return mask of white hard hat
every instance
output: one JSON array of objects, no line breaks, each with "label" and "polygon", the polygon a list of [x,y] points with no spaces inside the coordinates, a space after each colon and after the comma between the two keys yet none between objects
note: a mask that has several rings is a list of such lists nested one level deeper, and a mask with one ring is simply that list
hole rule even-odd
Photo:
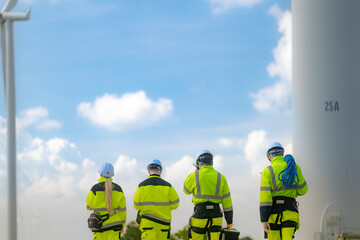
[{"label": "white hard hat", "polygon": [[201,155],[206,154],[210,154],[212,157],[213,155],[209,150],[205,149],[202,149],[204,150],[200,150],[197,154],[196,157],[196,161]]},{"label": "white hard hat", "polygon": [[213,164],[213,155],[209,150],[205,149],[203,149],[198,152],[196,156],[196,162],[201,164],[209,166],[208,165],[212,166]]},{"label": "white hard hat", "polygon": [[276,153],[283,152],[284,150],[283,146],[278,142],[273,142],[269,144],[266,151],[267,154],[271,154]]}]

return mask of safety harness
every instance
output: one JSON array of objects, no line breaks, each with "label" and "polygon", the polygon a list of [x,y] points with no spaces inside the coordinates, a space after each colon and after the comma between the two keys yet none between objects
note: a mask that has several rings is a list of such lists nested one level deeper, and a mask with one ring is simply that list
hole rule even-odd
[{"label": "safety harness", "polygon": [[191,238],[191,231],[192,231],[198,234],[206,234],[208,235],[208,239],[211,240],[211,232],[221,232],[221,226],[212,226],[213,220],[213,218],[221,217],[223,216],[220,207],[218,203],[207,202],[203,203],[200,203],[195,205],[194,210],[194,212],[192,216],[194,218],[203,219],[207,219],[207,222],[204,228],[197,227],[191,226],[191,217],[189,221],[189,225],[188,234],[190,240]]},{"label": "safety harness", "polygon": [[[273,230],[279,230],[280,232],[280,237],[282,240],[282,228],[287,228],[294,227],[295,229],[294,234],[295,232],[297,227],[297,223],[294,221],[286,221],[282,222],[283,212],[283,211],[287,210],[294,211],[298,213],[298,202],[293,198],[281,196],[276,196],[278,197],[273,197],[273,204],[271,212],[271,214],[277,214],[276,218],[275,223],[270,223],[270,229]],[[280,224],[278,224],[278,223],[280,219]]]},{"label": "safety harness", "polygon": [[88,226],[92,231],[93,232],[103,232],[111,230],[118,231],[120,231],[123,227],[123,225],[121,224],[117,224],[115,225],[111,223],[104,226],[102,224],[110,218],[109,214],[100,215],[98,212],[92,212],[88,219]]}]

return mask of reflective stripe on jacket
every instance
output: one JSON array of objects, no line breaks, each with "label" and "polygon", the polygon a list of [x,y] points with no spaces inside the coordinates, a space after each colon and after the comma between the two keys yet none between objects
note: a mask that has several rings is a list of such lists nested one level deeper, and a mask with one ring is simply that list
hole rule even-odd
[{"label": "reflective stripe on jacket", "polygon": [[282,156],[275,156],[272,161],[270,165],[262,171],[261,175],[260,196],[260,212],[261,222],[267,222],[269,217],[271,213],[271,209],[273,205],[273,197],[281,196],[285,197],[296,198],[297,196],[307,194],[308,186],[302,173],[300,166],[296,164],[297,171],[299,179],[298,185],[294,188],[289,189],[284,186],[278,177],[281,171],[283,171],[287,166],[286,162]]},{"label": "reflective stripe on jacket", "polygon": [[[201,169],[194,172],[189,175],[185,181],[183,190],[187,195],[193,194],[192,202],[196,205],[197,204],[206,202],[221,203],[226,216],[226,212],[232,212],[232,202],[229,187],[226,179],[223,175],[218,172],[211,166],[202,166]],[[232,215],[230,220],[229,218],[230,224],[232,221]]]},{"label": "reflective stripe on jacket", "polygon": [[[105,230],[117,228],[121,225],[124,227],[126,222],[126,202],[124,194],[120,186],[115,183],[112,183],[113,187],[112,194],[112,207],[115,213],[111,216],[109,216],[109,219],[103,222],[101,230]],[[102,215],[108,214],[107,207],[105,199],[105,187],[106,177],[99,177],[99,183],[95,184],[91,189],[87,197],[86,204],[87,202],[87,210],[98,212],[101,216]],[[111,180],[112,182],[112,178],[108,178]]]},{"label": "reflective stripe on jacket", "polygon": [[160,178],[160,176],[155,174],[151,174],[147,179],[140,183],[138,187],[134,196],[134,208],[139,211],[141,216],[146,216],[150,218],[158,220],[163,222],[170,223],[171,219],[171,210],[176,209],[179,205],[179,197],[177,193],[171,184],[164,180]]}]

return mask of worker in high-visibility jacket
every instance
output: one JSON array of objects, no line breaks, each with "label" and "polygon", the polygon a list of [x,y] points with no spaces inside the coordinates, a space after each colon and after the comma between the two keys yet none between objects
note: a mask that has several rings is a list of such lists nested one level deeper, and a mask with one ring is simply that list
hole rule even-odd
[{"label": "worker in high-visibility jacket", "polygon": [[183,191],[188,195],[192,194],[193,196],[192,201],[195,206],[193,215],[190,217],[188,233],[190,239],[197,240],[209,239],[218,240],[220,236],[222,228],[222,219],[223,215],[220,208],[220,203],[221,203],[227,224],[227,228],[231,229],[233,221],[233,210],[231,197],[229,187],[226,178],[220,173],[215,170],[213,166],[213,155],[210,151],[205,149],[198,152],[196,159],[196,170],[188,176],[184,183]]},{"label": "worker in high-visibility jacket", "polygon": [[179,206],[179,197],[173,186],[169,183],[161,178],[160,176],[162,172],[162,163],[156,159],[150,162],[147,167],[149,175],[147,179],[143,181],[139,184],[134,197],[134,208],[139,211],[137,221],[140,225],[139,228],[141,232],[141,240],[157,240],[170,239],[171,211],[175,209]]},{"label": "worker in high-visibility jacket", "polygon": [[112,163],[105,162],[98,171],[100,176],[98,183],[93,186],[88,194],[86,202],[87,204],[87,210],[93,211],[101,215],[102,221],[102,227],[98,230],[91,230],[94,232],[93,236],[93,240],[119,240],[126,222],[126,203],[124,194],[121,187],[117,184],[112,182],[112,178],[114,175],[114,169]]},{"label": "worker in high-visibility jacket", "polygon": [[268,240],[290,240],[294,238],[295,231],[300,228],[299,219],[298,203],[295,197],[306,194],[308,186],[301,171],[300,165],[296,164],[291,155],[286,155],[284,160],[284,149],[280,143],[276,142],[272,142],[267,149],[266,155],[271,164],[261,172],[260,201],[260,216],[264,231],[268,234]]}]

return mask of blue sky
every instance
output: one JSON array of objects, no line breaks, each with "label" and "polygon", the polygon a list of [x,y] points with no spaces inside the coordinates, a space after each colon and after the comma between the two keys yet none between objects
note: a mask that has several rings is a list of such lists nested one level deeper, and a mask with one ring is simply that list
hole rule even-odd
[{"label": "blue sky", "polygon": [[[162,175],[182,192],[182,184],[192,167],[194,155],[202,148],[209,148],[216,156],[218,169],[227,177],[230,183],[236,214],[235,223],[242,233],[260,239],[258,216],[258,173],[267,163],[263,150],[271,140],[280,140],[291,153],[292,114],[291,109],[291,26],[290,0],[175,0],[171,1],[75,0],[21,0],[13,11],[26,11],[31,8],[31,20],[15,23],[16,87],[17,92],[19,208],[25,219],[21,231],[26,233],[26,224],[38,213],[38,226],[50,218],[48,234],[60,236],[55,227],[56,217],[39,209],[44,201],[69,206],[82,215],[73,225],[79,227],[79,238],[89,237],[86,227],[85,199],[88,190],[97,180],[96,170],[103,161],[114,162],[117,172],[115,178],[124,189],[128,204],[128,220],[135,219],[132,201],[134,187],[147,175],[143,172],[147,162],[158,157],[166,167]],[[6,186],[5,149],[6,105],[1,100],[0,109],[1,144],[0,157],[0,213],[5,211]],[[174,212],[175,229],[185,227],[188,216]],[[181,194],[182,209],[191,209],[191,199]],[[29,208],[28,197],[40,205]],[[243,215],[251,215],[251,222]]]}]

